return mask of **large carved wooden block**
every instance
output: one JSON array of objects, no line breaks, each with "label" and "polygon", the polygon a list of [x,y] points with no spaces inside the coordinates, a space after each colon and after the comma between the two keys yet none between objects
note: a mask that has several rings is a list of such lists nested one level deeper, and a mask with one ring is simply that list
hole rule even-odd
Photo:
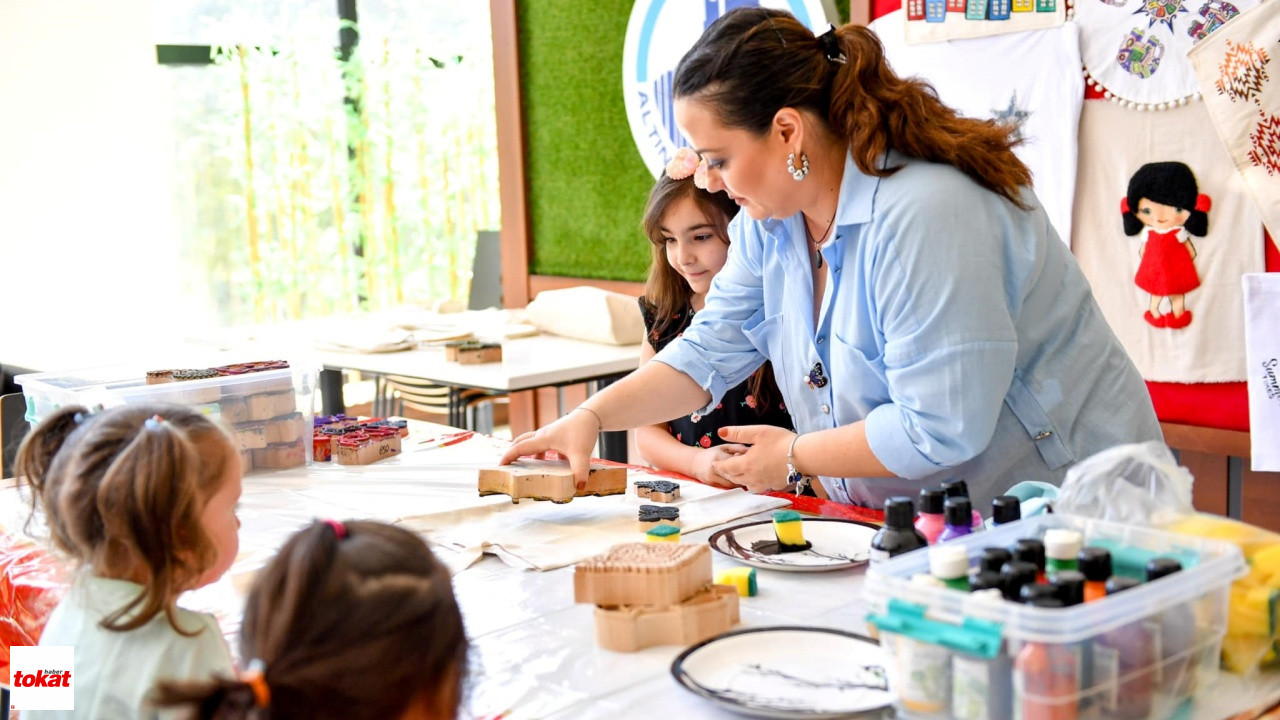
[{"label": "large carved wooden block", "polygon": [[688,600],[676,605],[665,607],[640,606],[600,607],[595,608],[596,635],[597,643],[602,648],[619,652],[632,652],[656,645],[689,645],[727,631],[739,621],[738,591],[733,587],[722,585],[709,585]]},{"label": "large carved wooden block", "polygon": [[594,495],[599,496],[622,494],[626,491],[626,468],[592,463],[584,490],[577,490],[572,473],[566,461],[522,460],[510,465],[481,469],[479,473],[478,484],[479,495],[505,494],[511,497],[513,503],[525,498],[566,503],[577,497]]},{"label": "large carved wooden block", "polygon": [[690,544],[637,542],[618,545],[601,555],[586,559],[575,566],[574,580],[575,602],[609,606],[638,605],[671,606],[687,600],[712,582],[710,547],[705,544]]}]

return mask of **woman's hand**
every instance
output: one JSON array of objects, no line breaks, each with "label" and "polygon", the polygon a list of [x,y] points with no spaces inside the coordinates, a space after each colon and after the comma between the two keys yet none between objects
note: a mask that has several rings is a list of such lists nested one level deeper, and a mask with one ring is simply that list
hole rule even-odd
[{"label": "woman's hand", "polygon": [[578,490],[585,488],[589,471],[590,454],[597,441],[601,426],[594,412],[580,407],[537,431],[525,433],[514,439],[512,445],[502,456],[500,464],[508,464],[523,456],[534,455],[543,459],[547,450],[555,450],[568,461]]},{"label": "woman's hand", "polygon": [[745,446],[738,444],[725,444],[704,449],[700,448],[696,449],[691,469],[690,475],[703,483],[718,487],[730,488],[739,486],[721,475],[714,468],[714,464],[719,462],[744,453],[749,449]]},{"label": "woman's hand", "polygon": [[713,463],[713,470],[728,481],[757,493],[773,490],[784,489],[787,485],[787,450],[796,433],[782,428],[768,425],[751,425],[720,428],[719,436],[729,442],[746,444],[750,446],[745,452]]}]

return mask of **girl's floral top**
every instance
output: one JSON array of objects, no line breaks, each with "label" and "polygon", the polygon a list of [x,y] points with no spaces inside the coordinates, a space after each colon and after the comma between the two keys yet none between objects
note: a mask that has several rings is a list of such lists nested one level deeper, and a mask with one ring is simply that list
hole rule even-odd
[{"label": "girl's floral top", "polygon": [[[762,403],[749,393],[751,378],[726,392],[718,407],[707,415],[693,414],[679,417],[668,422],[668,431],[679,441],[686,445],[708,447],[725,443],[717,434],[718,428],[727,426],[764,424],[793,429],[792,421],[771,373],[771,368],[767,362],[765,367],[768,374],[762,388],[762,395],[769,399],[767,403]],[[688,304],[673,319],[661,335],[657,334],[655,318],[656,309],[643,296],[639,300],[649,343],[658,352],[683,332],[692,322],[695,312]]]}]

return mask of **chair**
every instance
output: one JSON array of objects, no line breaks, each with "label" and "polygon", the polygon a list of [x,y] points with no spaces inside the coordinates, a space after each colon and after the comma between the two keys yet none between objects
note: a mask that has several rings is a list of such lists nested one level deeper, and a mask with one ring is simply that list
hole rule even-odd
[{"label": "chair", "polygon": [[497,402],[505,402],[509,399],[507,395],[490,393],[484,390],[439,385],[412,377],[393,375],[380,375],[375,378],[375,393],[373,409],[374,416],[403,415],[406,407],[431,414],[446,415],[449,425],[491,434],[494,429],[493,404]]},{"label": "chair", "polygon": [[26,399],[22,392],[0,395],[0,478],[10,477],[13,473],[13,464],[17,449],[23,438],[30,429],[25,417],[26,409]]}]

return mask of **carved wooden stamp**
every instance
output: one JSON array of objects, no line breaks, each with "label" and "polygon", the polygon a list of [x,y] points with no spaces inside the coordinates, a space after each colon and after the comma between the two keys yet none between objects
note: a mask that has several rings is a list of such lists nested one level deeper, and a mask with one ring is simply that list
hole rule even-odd
[{"label": "carved wooden stamp", "polygon": [[525,459],[509,465],[479,470],[478,487],[479,495],[504,494],[511,496],[513,503],[525,498],[563,503],[571,501],[574,497],[624,494],[626,489],[626,468],[593,463],[590,467],[586,487],[580,491],[576,488],[572,472],[567,462]]},{"label": "carved wooden stamp", "polygon": [[382,459],[399,455],[402,449],[400,436],[397,430],[390,428],[372,428],[365,430],[350,432],[338,437],[332,455],[333,460],[342,465],[367,465]]},{"label": "carved wooden stamp", "polygon": [[458,362],[462,364],[478,364],[492,362],[498,362],[502,360],[502,345],[493,343],[486,343],[475,340],[464,340],[446,343],[445,348],[445,356],[447,361]]},{"label": "carved wooden stamp", "polygon": [[681,527],[681,523],[679,519],[679,507],[674,506],[640,505],[638,512],[638,529],[642,532],[647,532],[661,523]]},{"label": "carved wooden stamp", "polygon": [[691,598],[679,604],[667,607],[626,606],[616,607],[596,607],[595,613],[597,643],[602,648],[619,652],[631,652],[657,645],[689,645],[727,631],[739,621],[738,592],[735,588],[722,585],[709,585]]},{"label": "carved wooden stamp", "polygon": [[642,480],[635,483],[635,487],[637,496],[660,502],[669,503],[679,499],[679,484],[673,481],[665,480]]},{"label": "carved wooden stamp", "polygon": [[657,544],[640,542],[616,545],[605,553],[582,561],[575,566],[574,578],[575,602],[602,605],[652,605],[667,606],[677,604],[691,597],[711,582],[711,559],[709,546],[705,544]]},{"label": "carved wooden stamp", "polygon": [[254,468],[277,469],[301,466],[305,463],[305,446],[300,440],[290,443],[270,444],[263,448],[252,450]]}]

